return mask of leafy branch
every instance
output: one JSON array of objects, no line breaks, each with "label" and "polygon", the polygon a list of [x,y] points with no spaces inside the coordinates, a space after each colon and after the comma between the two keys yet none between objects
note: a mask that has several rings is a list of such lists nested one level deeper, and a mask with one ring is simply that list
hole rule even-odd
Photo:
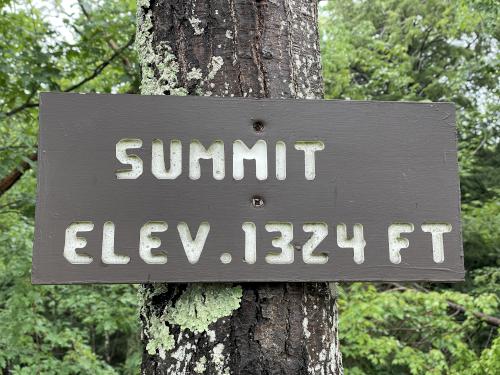
[{"label": "leafy branch", "polygon": [[79,88],[88,82],[99,76],[104,69],[114,60],[118,57],[128,48],[133,44],[135,39],[135,35],[133,35],[125,45],[114,52],[112,56],[106,60],[94,69],[93,73],[79,82],[62,91],[65,92],[70,92],[75,90]]},{"label": "leafy branch", "polygon": [[[91,74],[74,84],[61,91],[63,92],[70,92],[75,90],[99,76],[108,65],[109,65],[134,43],[135,39],[135,35],[133,35],[124,46],[116,50],[111,56],[96,67],[94,69]],[[31,168],[31,163],[27,161],[24,161],[15,168],[6,176],[0,180],[0,197],[5,193],[21,178],[23,174]],[[33,91],[25,102],[18,107],[13,109],[3,115],[7,117],[12,116],[28,108],[34,108],[39,106],[39,102],[31,102],[37,91]],[[36,152],[26,157],[26,158],[34,163],[37,159],[37,154]]]},{"label": "leafy branch", "polygon": [[[94,69],[90,75],[84,78],[78,82],[61,91],[64,92],[70,92],[75,90],[79,88],[85,84],[99,76],[105,68],[109,65],[134,43],[135,39],[135,35],[133,35],[124,46],[115,50],[115,51],[108,59],[104,61],[96,67]],[[17,107],[3,114],[6,118],[14,115],[26,109],[38,107],[40,103],[31,101],[37,92],[35,91],[30,94],[28,98],[24,103]]]},{"label": "leafy branch", "polygon": [[[484,313],[479,311],[475,311],[469,312],[465,306],[461,305],[450,300],[447,300],[448,307],[459,313],[469,313],[478,319],[483,321],[491,326],[500,327],[500,318],[495,317]],[[431,291],[417,284],[415,288],[409,288],[402,285],[398,283],[388,283],[386,284],[394,288],[387,290],[390,292],[402,292],[412,290],[427,293]]]},{"label": "leafy branch", "polygon": [[[82,12],[86,19],[90,22],[92,22],[92,18],[90,13],[87,10],[82,0],[78,0],[78,4]],[[117,44],[109,35],[105,35],[106,42],[110,48],[112,50],[116,52],[119,50],[119,46]],[[127,57],[122,55],[121,58],[122,63],[124,67],[128,74],[132,76],[131,69],[131,64]],[[79,30],[75,28],[75,29],[77,33],[82,34]]]}]

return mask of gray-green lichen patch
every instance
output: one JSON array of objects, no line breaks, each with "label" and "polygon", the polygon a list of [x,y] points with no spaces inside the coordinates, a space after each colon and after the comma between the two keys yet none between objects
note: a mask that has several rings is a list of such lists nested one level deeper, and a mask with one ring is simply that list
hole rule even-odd
[{"label": "gray-green lichen patch", "polygon": [[187,74],[187,79],[188,81],[193,80],[201,80],[202,78],[202,73],[201,69],[197,68],[192,68]]},{"label": "gray-green lichen patch", "polygon": [[205,356],[202,356],[196,363],[195,367],[194,368],[194,372],[199,373],[197,374],[202,374],[205,372],[206,368],[206,363],[207,361]]},{"label": "gray-green lichen patch", "polygon": [[[137,0],[137,19],[136,48],[141,68],[142,75],[141,86],[141,94],[146,95],[160,95],[164,94],[177,95],[187,95],[188,91],[187,88],[182,86],[180,80],[180,70],[177,58],[173,52],[171,46],[165,41],[154,44],[154,28],[152,12],[149,8],[150,4],[150,0]],[[206,67],[207,75],[203,77],[201,68],[193,67],[186,75],[187,81],[198,81],[197,89],[194,91],[199,95],[211,96],[212,92],[208,90],[202,90],[202,88],[212,81],[223,65],[224,62],[222,56],[213,56]],[[203,33],[204,29],[200,26],[202,22],[194,16],[189,19],[192,26],[195,31],[195,35],[199,35]]]},{"label": "gray-green lichen patch", "polygon": [[209,71],[207,76],[208,80],[212,80],[223,65],[223,58],[220,56],[216,56],[212,57],[208,67]]},{"label": "gray-green lichen patch", "polygon": [[226,368],[227,357],[226,359],[223,353],[224,347],[223,343],[218,343],[213,349],[211,355],[212,353],[212,362],[214,365],[217,374],[220,375],[230,375],[230,370],[227,366]]},{"label": "gray-green lichen patch", "polygon": [[201,20],[195,17],[191,17],[190,19],[189,17],[189,21],[194,30],[194,35],[199,35],[203,34],[204,30],[204,28],[199,26],[202,23]]},{"label": "gray-green lichen patch", "polygon": [[142,77],[141,86],[141,93],[144,95],[159,95],[169,93],[172,95],[187,95],[187,89],[178,86],[178,81],[179,65],[175,56],[172,52],[171,48],[165,41],[161,42],[156,46],[153,45],[153,31],[152,12],[148,9],[149,5],[149,0],[138,0],[137,21],[136,48],[141,66]]},{"label": "gray-green lichen patch", "polygon": [[151,355],[155,355],[157,353],[164,360],[166,356],[166,352],[174,348],[175,344],[174,337],[170,333],[169,328],[161,317],[152,316],[149,321],[148,334],[148,341],[146,347],[147,352]]},{"label": "gray-green lichen patch", "polygon": [[142,315],[144,328],[143,333],[147,339],[146,350],[151,355],[157,354],[164,359],[166,358],[166,352],[172,349],[175,345],[174,336],[170,334],[170,330],[163,316],[159,317],[153,314],[150,314],[150,310],[149,310],[152,299],[155,295],[161,294],[166,292],[168,288],[166,284],[155,284],[153,291],[141,285],[138,290],[139,310],[140,317]]},{"label": "gray-green lichen patch", "polygon": [[[224,317],[228,316],[239,307],[242,295],[242,286],[233,286],[221,284],[190,284],[176,302],[174,306],[167,305],[161,314],[155,314],[152,304],[153,297],[168,292],[168,284],[155,284],[154,288],[149,288],[142,286],[139,289],[140,313],[143,319],[143,332],[147,339],[146,349],[149,354],[153,355],[157,354],[164,359],[167,352],[176,346],[176,340],[169,327],[177,324],[181,329],[181,333],[185,330],[195,333],[206,332],[210,342],[215,342],[215,332],[208,329],[209,325]],[[222,353],[214,353],[216,358]]]},{"label": "gray-green lichen patch", "polygon": [[203,332],[207,330],[210,324],[215,322],[222,317],[229,316],[233,310],[239,308],[242,295],[242,290],[241,286],[229,286],[218,284],[191,284],[184,292],[174,306],[166,311],[166,320],[171,324],[179,325],[183,330],[187,329],[192,332],[197,333]]}]

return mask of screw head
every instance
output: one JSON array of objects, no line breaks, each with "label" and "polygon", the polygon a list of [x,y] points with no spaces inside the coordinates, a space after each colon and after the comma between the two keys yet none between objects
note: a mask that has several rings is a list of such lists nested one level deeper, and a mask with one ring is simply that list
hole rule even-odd
[{"label": "screw head", "polygon": [[263,121],[259,120],[254,120],[253,123],[253,127],[254,131],[259,133],[264,131],[264,125]]},{"label": "screw head", "polygon": [[252,206],[256,208],[259,208],[263,207],[265,203],[263,198],[262,197],[258,195],[253,195],[251,199]]},{"label": "screw head", "polygon": [[224,264],[228,264],[232,261],[232,257],[230,253],[222,253],[220,257],[220,261]]}]

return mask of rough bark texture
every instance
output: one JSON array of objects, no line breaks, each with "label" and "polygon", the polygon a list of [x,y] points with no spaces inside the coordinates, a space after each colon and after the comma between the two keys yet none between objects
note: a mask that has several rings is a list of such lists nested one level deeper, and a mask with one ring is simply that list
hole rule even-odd
[{"label": "rough bark texture", "polygon": [[[240,285],[214,284],[150,284],[142,286],[140,292],[144,350],[142,372],[148,374],[343,374],[337,334],[337,312],[333,285],[326,283],[247,283]],[[138,0],[137,48],[142,69],[142,94],[201,95],[286,98],[322,98],[323,90],[317,23],[317,2],[305,0]]]}]

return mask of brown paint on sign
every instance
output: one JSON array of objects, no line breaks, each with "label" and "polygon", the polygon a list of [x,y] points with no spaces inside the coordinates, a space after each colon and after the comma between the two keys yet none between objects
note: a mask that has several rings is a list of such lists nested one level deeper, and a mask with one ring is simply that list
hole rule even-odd
[{"label": "brown paint on sign", "polygon": [[41,94],[38,187],[32,282],[47,284],[96,282],[113,283],[161,281],[175,282],[214,281],[422,280],[445,281],[462,280],[464,275],[461,236],[454,105],[447,103],[424,103],[251,99],[118,95]]}]

